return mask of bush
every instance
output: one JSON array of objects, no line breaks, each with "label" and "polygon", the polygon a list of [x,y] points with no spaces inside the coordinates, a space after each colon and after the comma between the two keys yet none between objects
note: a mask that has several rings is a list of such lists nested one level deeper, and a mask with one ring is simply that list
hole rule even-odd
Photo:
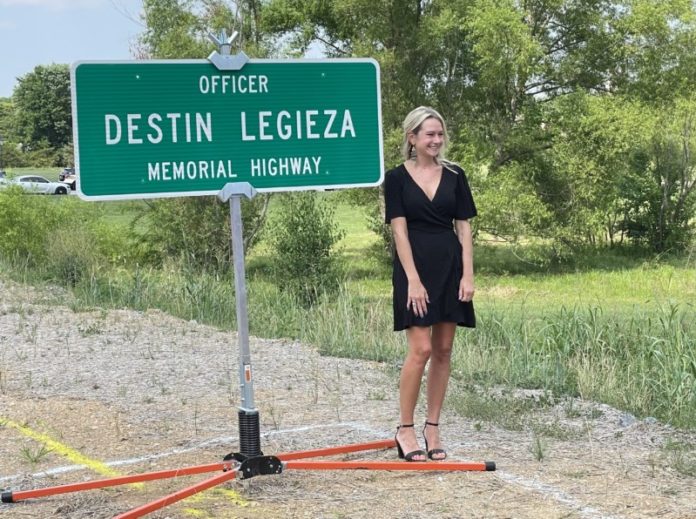
[{"label": "bush", "polygon": [[6,260],[18,261],[31,267],[42,262],[46,255],[46,244],[51,225],[56,217],[56,206],[46,197],[26,194],[19,186],[10,186],[0,190],[0,253]]},{"label": "bush", "polygon": [[70,228],[58,228],[47,237],[45,262],[46,276],[62,284],[67,284],[73,287],[85,276],[89,275],[97,266],[99,262],[99,255],[95,247],[85,247],[85,243],[93,243],[92,235],[83,225],[77,225]]},{"label": "bush", "polygon": [[272,278],[281,289],[292,292],[305,307],[311,306],[322,292],[333,293],[339,288],[340,271],[338,263],[332,249],[343,236],[334,219],[335,211],[312,192],[283,194],[279,196],[279,207],[268,224],[267,229],[268,240],[273,252]]},{"label": "bush", "polygon": [[[159,266],[173,258],[181,258],[193,266],[213,270],[229,267],[230,261],[230,225],[229,206],[212,197],[196,197],[190,198],[157,200],[146,203],[140,217],[144,223],[144,231],[137,233],[136,237],[143,260],[154,265]],[[268,201],[268,195],[258,195],[251,200],[241,201],[245,251],[250,250],[258,239],[259,231],[265,220]]]},{"label": "bush", "polygon": [[91,207],[81,203],[76,197],[54,197],[27,194],[18,186],[11,186],[0,190],[0,256],[14,264],[34,269],[40,278],[50,279],[59,283],[74,286],[97,265],[112,259],[114,251],[128,249],[123,241],[115,238],[112,233],[104,233],[100,228],[99,214]]}]

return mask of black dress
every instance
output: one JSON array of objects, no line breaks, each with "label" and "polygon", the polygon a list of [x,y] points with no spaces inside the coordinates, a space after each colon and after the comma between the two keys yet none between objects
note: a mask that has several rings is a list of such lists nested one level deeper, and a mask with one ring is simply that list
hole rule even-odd
[{"label": "black dress", "polygon": [[462,247],[454,231],[453,220],[467,220],[478,214],[463,170],[455,165],[443,165],[441,180],[431,201],[402,164],[386,173],[385,187],[386,223],[397,217],[406,217],[408,234],[417,271],[429,297],[426,316],[418,317],[412,309],[406,310],[408,286],[406,274],[396,253],[393,262],[393,294],[394,330],[398,331],[413,326],[429,326],[442,322],[454,322],[461,326],[475,327],[475,314],[472,302],[463,302],[458,299],[459,284],[463,274],[462,257]]}]

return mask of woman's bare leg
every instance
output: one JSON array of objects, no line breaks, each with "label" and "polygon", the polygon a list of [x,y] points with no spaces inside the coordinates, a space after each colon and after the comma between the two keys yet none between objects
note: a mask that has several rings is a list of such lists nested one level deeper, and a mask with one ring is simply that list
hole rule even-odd
[{"label": "woman's bare leg", "polygon": [[[445,322],[436,324],[432,328],[431,346],[432,350],[427,380],[427,421],[433,423],[439,423],[440,415],[448,384],[450,375],[451,355],[453,342],[456,330],[456,323]],[[424,432],[428,443],[429,450],[442,448],[439,435],[439,428],[428,426]]]},{"label": "woman's bare leg", "polygon": [[[408,346],[408,352],[401,370],[399,390],[400,394],[400,424],[414,424],[414,412],[420,390],[420,386],[425,367],[431,353],[431,333],[429,327],[410,327],[406,331]],[[414,428],[403,428],[398,431],[397,437],[405,454],[420,449],[416,437]],[[421,461],[426,458],[417,456],[415,459]]]}]

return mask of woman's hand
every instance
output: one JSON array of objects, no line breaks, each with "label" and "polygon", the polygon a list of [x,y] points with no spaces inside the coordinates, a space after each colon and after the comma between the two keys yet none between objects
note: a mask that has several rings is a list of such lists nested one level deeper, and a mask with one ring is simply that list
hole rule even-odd
[{"label": "woman's hand", "polygon": [[427,314],[427,305],[429,302],[429,298],[426,290],[420,280],[408,281],[408,294],[406,306],[407,310],[412,309],[417,316],[422,317]]},{"label": "woman's hand", "polygon": [[464,302],[468,302],[473,299],[474,291],[474,283],[473,279],[467,276],[463,276],[460,281],[458,295],[459,300]]}]

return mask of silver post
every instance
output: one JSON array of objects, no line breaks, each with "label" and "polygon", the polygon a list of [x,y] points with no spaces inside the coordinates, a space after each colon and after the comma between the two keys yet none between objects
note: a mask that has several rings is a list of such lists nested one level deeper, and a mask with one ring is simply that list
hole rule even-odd
[{"label": "silver post", "polygon": [[[241,211],[241,196],[251,199],[256,192],[251,184],[244,182],[226,184],[217,196],[224,202],[229,201],[230,209],[230,224],[234,271],[238,342],[240,359],[239,372],[242,402],[238,412],[240,444],[240,453],[248,458],[262,455],[260,444],[260,425],[259,414],[254,405],[253,390],[253,376],[249,343],[246,284],[245,275],[242,216]],[[248,56],[242,51],[235,55],[231,55],[231,47],[239,33],[235,32],[228,38],[224,29],[218,37],[209,32],[210,39],[218,45],[219,52],[214,50],[207,59],[220,71],[239,71],[249,60]]]},{"label": "silver post", "polygon": [[253,376],[249,343],[247,304],[247,295],[245,277],[245,266],[241,209],[241,198],[246,197],[250,200],[257,193],[251,184],[244,182],[226,184],[218,194],[218,198],[224,202],[229,200],[230,210],[230,224],[232,251],[233,257],[239,355],[239,374],[242,402],[238,412],[240,444],[240,453],[248,457],[261,456],[262,452],[260,446],[260,426],[259,414],[254,404]]},{"label": "silver post", "polygon": [[247,296],[245,278],[245,266],[242,230],[241,206],[240,195],[234,195],[229,199],[232,249],[233,254],[236,308],[239,351],[240,357],[240,385],[242,393],[242,410],[250,411],[255,410],[253,394],[253,382],[249,344],[247,301]]}]

